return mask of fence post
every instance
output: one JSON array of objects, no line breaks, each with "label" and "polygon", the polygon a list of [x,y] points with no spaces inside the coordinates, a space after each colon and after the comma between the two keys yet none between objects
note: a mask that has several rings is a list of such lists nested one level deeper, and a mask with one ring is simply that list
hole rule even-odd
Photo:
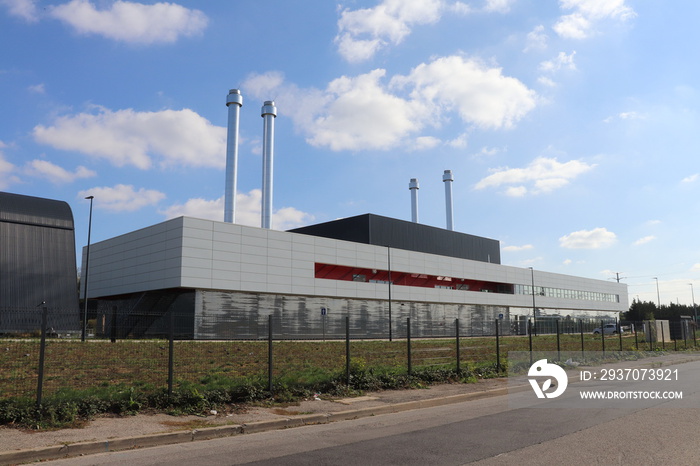
[{"label": "fence post", "polygon": [[346,346],[345,350],[346,354],[346,377],[347,385],[350,385],[350,371],[351,367],[350,344],[350,331],[349,316],[346,316],[345,319],[346,332],[345,341]]},{"label": "fence post", "polygon": [[272,344],[273,340],[273,330],[272,326],[273,322],[273,317],[271,313],[268,317],[268,389],[271,394],[273,391],[273,348]]},{"label": "fence post", "polygon": [[677,351],[677,340],[676,338],[672,338],[672,339],[674,343],[674,351]]},{"label": "fence post", "polygon": [[580,333],[581,347],[582,359],[585,359],[585,351],[584,349],[585,345],[584,341],[583,324],[582,319],[579,319],[579,327]]},{"label": "fence post", "polygon": [[697,347],[696,335],[696,331],[697,323],[698,322],[694,321],[693,329],[693,333],[694,347]]},{"label": "fence post", "polygon": [[665,339],[664,330],[663,321],[661,321],[661,327],[662,345],[662,350],[665,350]]},{"label": "fence post", "polygon": [[461,372],[460,363],[460,337],[459,320],[458,317],[455,321],[456,344],[456,369],[458,376]]},{"label": "fence post", "polygon": [[532,327],[532,322],[529,318],[528,321],[528,325],[529,343],[530,363],[532,366],[533,362],[533,352]]},{"label": "fence post", "polygon": [[556,339],[557,341],[557,345],[558,361],[561,361],[560,346],[560,321],[558,318],[556,321],[556,331],[557,335]]},{"label": "fence post", "polygon": [[168,396],[172,397],[173,390],[174,368],[174,312],[171,308],[170,312],[169,327],[169,345],[168,368]]},{"label": "fence post", "polygon": [[411,328],[410,317],[408,317],[407,320],[407,363],[408,375],[410,376],[412,373],[411,347]]},{"label": "fence post", "polygon": [[604,325],[604,321],[602,320],[600,321],[601,325],[600,327],[601,333],[602,349],[603,357],[604,359],[605,355],[605,340]]},{"label": "fence post", "polygon": [[497,373],[500,373],[501,364],[500,363],[500,348],[499,333],[500,335],[499,328],[499,319],[495,319],[496,344],[496,359],[497,359],[496,363]]},{"label": "fence post", "polygon": [[639,349],[638,340],[637,327],[636,322],[633,326],[635,339],[635,347],[638,352]]},{"label": "fence post", "polygon": [[42,310],[41,331],[38,376],[37,389],[36,408],[39,409],[41,405],[43,388],[44,370],[46,340],[47,324],[47,317],[48,311],[47,306],[43,306]]},{"label": "fence post", "polygon": [[114,306],[112,308],[111,327],[110,331],[111,337],[110,339],[112,343],[115,343],[117,338],[117,308],[118,307]]},{"label": "fence post", "polygon": [[620,322],[618,320],[617,324],[619,341],[619,349],[621,353],[623,350],[622,331],[622,326]]}]

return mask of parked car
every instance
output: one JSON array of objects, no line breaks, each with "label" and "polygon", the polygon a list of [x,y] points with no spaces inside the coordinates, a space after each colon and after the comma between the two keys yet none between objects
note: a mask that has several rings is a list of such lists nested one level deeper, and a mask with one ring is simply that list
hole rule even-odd
[{"label": "parked car", "polygon": [[[608,334],[617,334],[618,332],[618,328],[617,324],[605,324],[603,327],[602,332],[607,335]],[[594,329],[592,333],[597,335],[601,334],[601,327],[598,327]],[[619,330],[621,333],[625,333],[624,332],[621,327]]]}]

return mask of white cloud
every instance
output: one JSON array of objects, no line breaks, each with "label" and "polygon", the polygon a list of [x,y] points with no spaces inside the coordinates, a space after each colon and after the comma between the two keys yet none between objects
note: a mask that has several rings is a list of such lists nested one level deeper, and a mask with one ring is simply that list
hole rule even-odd
[{"label": "white cloud", "polygon": [[531,50],[545,50],[547,47],[547,43],[549,38],[545,31],[544,25],[537,25],[531,32],[527,34],[526,45],[525,49],[522,51],[527,52]]},{"label": "white cloud", "polygon": [[511,252],[516,252],[530,250],[534,249],[534,246],[530,244],[525,244],[527,245],[517,246],[505,246],[502,251]]},{"label": "white cloud", "polygon": [[412,86],[411,99],[416,102],[428,100],[439,106],[440,110],[455,110],[464,121],[485,128],[507,128],[512,126],[536,106],[536,94],[515,78],[504,76],[501,68],[490,67],[476,59],[470,59],[459,56],[440,57],[427,64],[421,64],[414,68],[408,76],[395,76],[391,83],[398,86]]},{"label": "white cloud", "polygon": [[486,3],[484,7],[484,11],[488,12],[509,13],[511,5],[516,1],[514,0],[486,0]]},{"label": "white cloud", "polygon": [[450,140],[446,142],[447,145],[454,148],[466,148],[468,144],[467,135],[466,133],[462,133],[455,138]]},{"label": "white cloud", "polygon": [[70,2],[49,8],[49,15],[73,27],[78,33],[100,35],[114,40],[138,44],[169,43],[174,42],[181,36],[191,36],[201,34],[207,25],[208,19],[203,12],[186,8],[176,4],[161,2],[149,5],[125,1],[117,1],[109,4],[109,8],[100,10],[88,0],[71,0]]},{"label": "white cloud", "polygon": [[41,84],[33,85],[28,86],[28,90],[32,93],[37,94],[45,94],[45,86],[42,82]]},{"label": "white cloud", "polygon": [[618,119],[621,120],[643,120],[649,117],[647,116],[649,115],[633,111],[627,112],[620,112],[619,114],[605,118],[603,121],[605,123],[610,123]]},{"label": "white cloud", "polygon": [[34,22],[38,21],[38,13],[35,0],[0,0],[0,4],[7,6],[10,15],[18,17],[30,22]]},{"label": "white cloud", "polygon": [[550,78],[544,76],[540,76],[537,80],[539,83],[547,87],[556,87],[557,83]]},{"label": "white cloud", "polygon": [[297,130],[306,135],[309,144],[334,150],[355,150],[390,149],[402,144],[412,144],[414,139],[427,136],[418,132],[427,126],[438,126],[443,118],[450,118],[454,112],[467,124],[494,129],[511,127],[536,106],[536,95],[517,79],[504,76],[500,68],[490,67],[477,60],[454,56],[436,58],[430,63],[418,65],[408,76],[397,75],[385,82],[386,70],[378,69],[353,77],[343,76],[330,82],[324,90],[299,88],[293,84],[286,83],[281,73],[273,72],[250,76],[240,87],[257,98],[267,98],[271,95],[278,95],[277,103],[280,114],[291,117]]},{"label": "white cloud", "polygon": [[326,90],[327,104],[313,121],[313,127],[309,129],[312,134],[306,141],[315,146],[326,146],[333,150],[369,148],[370,149],[388,149],[395,146],[397,142],[407,137],[421,128],[425,122],[422,110],[425,106],[418,102],[407,101],[388,92],[380,81],[385,75],[385,70],[375,70],[355,78],[343,77],[336,79],[329,84]]},{"label": "white cloud", "polygon": [[162,166],[178,165],[191,166],[223,167],[225,163],[226,128],[214,126],[207,120],[191,110],[165,110],[157,112],[138,112],[131,109],[113,111],[99,106],[97,114],[83,113],[56,118],[52,126],[35,126],[33,133],[36,141],[63,150],[80,152],[90,156],[107,159],[116,166],[133,165],[142,169],[149,169],[156,158]]},{"label": "white cloud", "polygon": [[496,147],[491,148],[484,146],[480,149],[480,151],[474,154],[471,154],[475,157],[490,157],[494,156],[504,150],[505,149],[495,148]]},{"label": "white cloud", "polygon": [[[494,169],[492,174],[482,179],[475,185],[475,189],[481,189],[492,187],[507,186],[506,194],[515,197],[522,197],[530,190],[534,193],[546,193],[561,188],[580,175],[594,168],[596,164],[590,165],[582,161],[574,160],[563,163],[558,162],[555,158],[538,157],[525,168],[504,168]],[[532,188],[528,189],[524,184],[530,184]]]},{"label": "white cloud", "polygon": [[571,264],[572,263],[574,262],[570,259],[566,259],[563,261],[563,265],[567,266]]},{"label": "white cloud", "polygon": [[573,232],[568,235],[563,236],[559,238],[560,246],[569,249],[598,249],[608,247],[615,243],[616,239],[615,233],[609,231],[605,228],[596,228],[592,230],[584,230]]},{"label": "white cloud", "polygon": [[67,170],[48,161],[38,159],[27,163],[25,170],[29,175],[48,179],[51,182],[56,184],[69,183],[81,178],[87,178],[96,176],[95,172],[82,166],[77,167],[72,173]]},{"label": "white cloud", "polygon": [[472,12],[473,11],[472,7],[465,3],[460,1],[456,1],[448,7],[449,11],[451,11],[460,14],[468,14]]},{"label": "white cloud", "polygon": [[526,196],[528,192],[526,187],[522,186],[513,186],[515,187],[510,187],[506,188],[505,194],[510,197],[522,197]]},{"label": "white cloud", "polygon": [[686,183],[693,183],[698,180],[698,179],[700,176],[700,174],[696,173],[694,174],[683,178],[681,182]]},{"label": "white cloud", "polygon": [[[189,200],[184,204],[173,205],[161,212],[167,219],[185,216],[207,219],[217,221],[223,221],[224,203],[224,197],[214,200],[207,200],[199,198]],[[261,219],[261,200],[262,194],[260,189],[253,189],[248,194],[238,193],[236,199],[236,223],[248,226],[260,227]],[[291,207],[285,207],[273,212],[272,225],[276,230],[286,230],[302,226],[313,220],[313,216]]]},{"label": "white cloud", "polygon": [[430,136],[423,136],[415,139],[415,142],[413,148],[415,150],[420,150],[431,149],[441,144],[440,139]]},{"label": "white cloud", "polygon": [[624,0],[560,0],[561,8],[567,10],[573,10],[573,14],[563,15],[553,27],[554,31],[560,36],[564,38],[575,39],[584,39],[590,36],[595,23],[607,19],[611,19],[623,21],[633,18],[636,14],[633,9],[626,5]]},{"label": "white cloud", "polygon": [[650,242],[656,239],[656,237],[652,235],[650,235],[639,239],[632,244],[635,246],[637,246],[645,244]]},{"label": "white cloud", "polygon": [[135,211],[147,206],[155,205],[166,197],[165,194],[155,190],[148,190],[141,187],[137,192],[132,185],[119,184],[113,187],[96,187],[86,190],[80,191],[78,195],[82,198],[89,196],[94,196],[94,203],[102,209],[119,212],[124,211],[130,212]]},{"label": "white cloud", "polygon": [[562,16],[559,20],[553,27],[554,31],[561,37],[573,39],[584,39],[588,36],[588,32],[591,27],[591,22],[581,14],[576,13],[574,14]]},{"label": "white cloud", "polygon": [[619,118],[623,120],[627,120],[632,119],[632,120],[637,119],[643,119],[647,116],[641,114],[637,112],[632,111],[630,112],[623,112],[619,114]]},{"label": "white cloud", "polygon": [[0,189],[4,190],[8,188],[12,184],[18,183],[20,181],[18,177],[14,174],[16,170],[16,166],[6,160],[2,150],[4,148],[8,146],[0,140]]},{"label": "white cloud", "polygon": [[411,26],[435,23],[440,19],[444,4],[443,0],[384,0],[373,8],[354,10],[347,9],[343,10],[338,21],[338,34],[335,39],[340,53],[348,62],[357,62],[369,59],[380,49],[390,44],[398,46],[411,31]]},{"label": "white cloud", "polygon": [[700,272],[700,263],[696,263],[691,267],[691,271],[696,272]]},{"label": "white cloud", "polygon": [[539,66],[539,70],[546,72],[554,72],[563,69],[575,70],[576,66],[574,62],[575,50],[569,55],[561,51],[554,59],[546,61],[541,62]]}]

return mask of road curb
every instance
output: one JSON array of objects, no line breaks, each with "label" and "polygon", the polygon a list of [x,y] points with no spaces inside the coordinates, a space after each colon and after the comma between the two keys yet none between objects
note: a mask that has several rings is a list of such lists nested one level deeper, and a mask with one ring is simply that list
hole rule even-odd
[{"label": "road curb", "polygon": [[219,438],[317,424],[322,424],[418,409],[433,407],[496,396],[507,395],[510,387],[504,387],[495,389],[423,400],[419,400],[329,413],[311,414],[279,419],[252,422],[235,425],[219,426],[186,431],[164,433],[100,441],[94,441],[6,452],[0,452],[0,465],[10,465],[35,461],[56,459],[166,445]]}]

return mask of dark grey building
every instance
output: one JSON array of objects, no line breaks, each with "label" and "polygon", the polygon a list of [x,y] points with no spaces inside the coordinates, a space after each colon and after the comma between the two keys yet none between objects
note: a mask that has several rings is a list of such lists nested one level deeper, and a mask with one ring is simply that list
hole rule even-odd
[{"label": "dark grey building", "polygon": [[500,264],[500,243],[496,240],[411,222],[367,213],[360,215],[294,229],[290,232],[385,247],[452,257],[491,263]]},{"label": "dark grey building", "polygon": [[0,192],[0,333],[31,332],[40,329],[42,302],[49,309],[49,326],[59,332],[80,329],[75,246],[74,222],[71,208],[66,202],[9,193]]}]

